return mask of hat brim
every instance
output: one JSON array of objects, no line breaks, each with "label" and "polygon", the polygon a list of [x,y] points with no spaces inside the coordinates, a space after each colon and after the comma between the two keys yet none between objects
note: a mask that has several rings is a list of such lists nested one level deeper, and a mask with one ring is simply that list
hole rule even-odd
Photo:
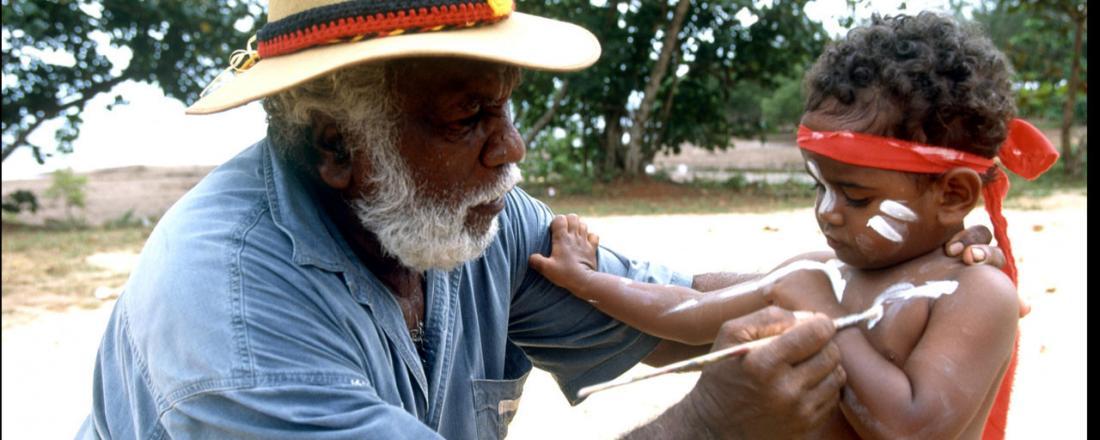
[{"label": "hat brim", "polygon": [[562,71],[575,71],[590,66],[599,58],[601,48],[595,36],[584,28],[568,23],[513,11],[510,17],[495,24],[466,29],[419,33],[372,39],[353,43],[343,43],[320,46],[294,53],[262,60],[198,100],[186,110],[186,114],[207,114],[221,112],[279,92],[344,67],[365,62],[401,58],[430,56],[470,58],[504,63],[537,70]]}]

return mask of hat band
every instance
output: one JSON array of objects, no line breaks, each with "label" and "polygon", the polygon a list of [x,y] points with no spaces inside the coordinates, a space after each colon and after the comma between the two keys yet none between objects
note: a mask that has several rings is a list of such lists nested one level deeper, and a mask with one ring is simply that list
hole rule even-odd
[{"label": "hat band", "polygon": [[264,25],[259,31],[257,49],[261,59],[287,54],[323,44],[357,41],[406,33],[431,32],[446,29],[477,26],[496,22],[509,16],[514,9],[514,2],[510,0],[425,0],[401,2],[379,2],[375,0],[357,0],[307,10]]}]

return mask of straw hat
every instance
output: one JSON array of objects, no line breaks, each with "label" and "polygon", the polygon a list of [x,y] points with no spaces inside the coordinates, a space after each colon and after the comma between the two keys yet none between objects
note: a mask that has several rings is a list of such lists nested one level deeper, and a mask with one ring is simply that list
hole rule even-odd
[{"label": "straw hat", "polygon": [[[268,21],[250,41],[248,50],[235,51],[228,69],[211,83],[196,102],[187,109],[187,114],[208,114],[227,110],[284,90],[343,67],[364,62],[415,56],[439,56],[473,58],[505,63],[538,70],[565,71],[579,70],[593,64],[600,56],[600,46],[594,35],[577,25],[516,12],[512,0],[270,0]],[[254,39],[257,43],[256,49],[251,48]]]}]

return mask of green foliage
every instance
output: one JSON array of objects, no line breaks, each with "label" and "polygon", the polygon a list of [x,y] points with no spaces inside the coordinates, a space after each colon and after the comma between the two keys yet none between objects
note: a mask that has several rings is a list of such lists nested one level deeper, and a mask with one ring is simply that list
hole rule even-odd
[{"label": "green foliage", "polygon": [[36,213],[38,208],[37,198],[34,193],[28,190],[17,190],[5,196],[2,205],[2,210],[6,213],[17,214],[21,212],[28,211],[32,213]]},{"label": "green foliage", "polygon": [[[797,75],[796,68],[808,65],[823,47],[827,37],[819,23],[813,22],[802,12],[804,0],[775,0],[769,7],[759,6],[754,1],[694,1],[689,9],[669,69],[656,95],[650,118],[644,122],[643,155],[648,159],[663,151],[677,151],[680,144],[688,142],[707,149],[727,148],[731,137],[758,134],[762,128],[761,100],[772,95],[764,92]],[[597,178],[625,173],[623,160],[625,145],[624,138],[660,51],[661,41],[674,13],[669,2],[626,1],[594,5],[590,0],[564,0],[549,2],[521,2],[518,10],[568,20],[594,32],[604,48],[599,62],[584,71],[569,74],[529,72],[512,97],[521,133],[530,128],[550,107],[559,83],[568,79],[569,88],[546,130],[565,129],[564,139],[538,135],[529,147],[528,161],[557,160],[557,156],[584,161],[579,170]],[[756,22],[745,26],[735,16],[744,9],[756,16]],[[582,153],[552,145],[558,142],[578,146]],[[781,113],[777,104],[768,111]],[[531,165],[536,169],[547,165]]]},{"label": "green foliage", "polygon": [[44,196],[49,199],[58,200],[62,201],[65,205],[67,216],[67,220],[72,220],[71,210],[75,207],[82,208],[85,206],[85,193],[84,189],[88,180],[86,176],[77,175],[70,169],[60,169],[52,172],[51,186],[44,191]]},{"label": "green foliage", "polygon": [[[64,125],[56,132],[57,152],[69,152],[83,122],[81,114],[88,102],[98,94],[110,92],[115,85],[130,80],[155,84],[168,96],[186,102],[194,101],[202,89],[225,65],[229,52],[242,46],[262,20],[262,9],[256,0],[204,1],[169,1],[103,0],[83,2],[65,1],[4,1],[2,26],[5,43],[3,62],[3,160],[18,148],[30,148],[39,164],[51,155],[42,145],[32,144],[27,138],[47,120],[63,117]],[[133,55],[128,61],[116,66],[105,54],[108,48],[99,41],[109,41],[109,47],[125,49]],[[126,103],[124,97],[116,96],[112,106]],[[242,19],[243,33],[233,26]],[[42,54],[61,54],[44,60]],[[255,19],[248,29],[246,16]],[[46,61],[68,57],[71,61]]]},{"label": "green foliage", "polygon": [[[992,40],[1006,55],[1016,71],[1016,76],[1022,88],[1018,91],[1020,114],[1027,117],[1061,120],[1073,58],[1074,22],[1068,11],[1077,9],[1085,0],[1065,0],[1040,2],[1023,0],[1001,1],[993,3],[980,3],[981,9],[974,11],[974,20],[980,23]],[[1076,123],[1083,124],[1087,122],[1087,105],[1085,97],[1087,93],[1087,81],[1081,81],[1077,90],[1079,94],[1074,117]],[[1087,78],[1087,31],[1083,40],[1083,48],[1080,58],[1082,78]]]},{"label": "green foliage", "polygon": [[783,80],[771,95],[761,100],[761,110],[764,130],[768,132],[795,132],[803,114],[804,100],[802,93],[802,69],[798,69],[795,75]]},{"label": "green foliage", "polygon": [[134,213],[134,209],[130,209],[118,217],[105,221],[102,226],[105,229],[117,229],[141,227],[147,227],[151,225],[151,222],[148,218],[135,216]]}]

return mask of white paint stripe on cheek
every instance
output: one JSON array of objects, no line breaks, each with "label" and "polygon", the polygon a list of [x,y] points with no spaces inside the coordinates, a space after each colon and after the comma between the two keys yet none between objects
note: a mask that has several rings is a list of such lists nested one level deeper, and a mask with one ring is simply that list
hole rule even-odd
[{"label": "white paint stripe on cheek", "polygon": [[818,213],[824,213],[832,210],[836,200],[836,196],[832,189],[831,185],[826,184],[822,176],[818,167],[814,161],[807,161],[807,165],[812,176],[824,187],[825,193],[821,203],[818,207]]},{"label": "white paint stripe on cheek", "polygon": [[867,226],[874,230],[886,239],[896,242],[901,242],[903,239],[901,235],[880,216],[877,215],[868,220]]},{"label": "white paint stripe on cheek", "polygon": [[891,200],[886,200],[881,203],[879,208],[882,213],[896,219],[908,222],[913,222],[918,220],[918,216],[911,210],[899,202]]}]

